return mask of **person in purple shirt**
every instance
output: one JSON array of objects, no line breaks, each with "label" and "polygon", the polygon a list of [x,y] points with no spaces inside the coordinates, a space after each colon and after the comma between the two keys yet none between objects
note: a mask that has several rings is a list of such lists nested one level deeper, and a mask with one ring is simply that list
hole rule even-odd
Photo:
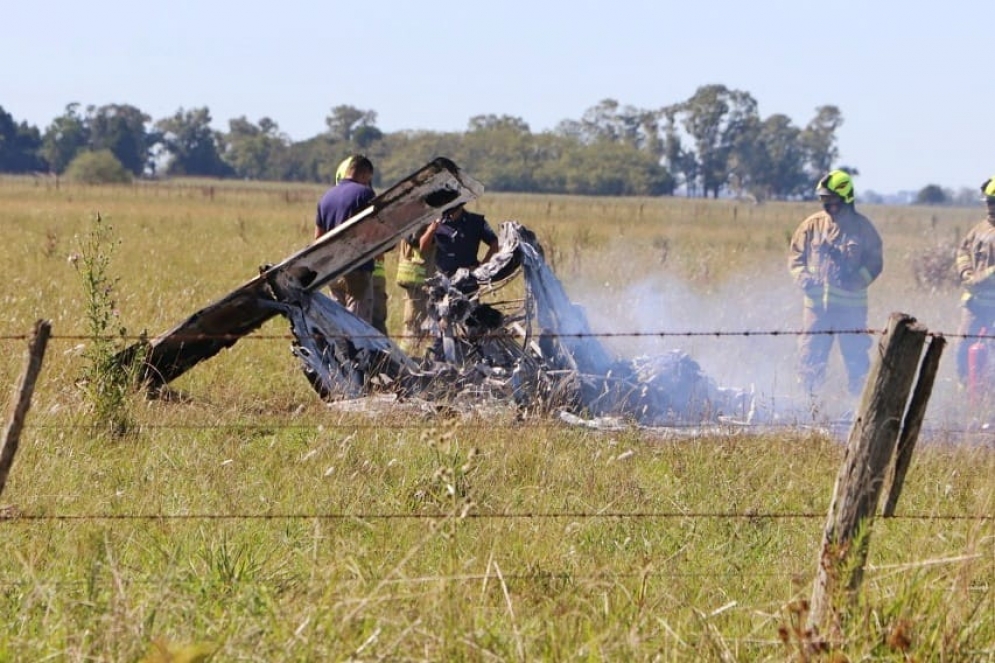
[{"label": "person in purple shirt", "polygon": [[[419,239],[419,249],[424,256],[434,249],[436,269],[450,278],[460,268],[472,269],[489,260],[499,248],[498,238],[482,215],[465,211],[464,204],[459,204],[426,226]],[[482,261],[478,258],[479,244],[484,244],[489,248]]]},{"label": "person in purple shirt", "polygon": [[[374,169],[372,162],[364,155],[353,155],[349,160],[342,179],[325,193],[318,204],[315,227],[315,240],[344,222],[369,205],[376,195],[371,185]],[[368,324],[372,324],[373,296],[373,287],[372,283],[374,264],[372,260],[331,282],[329,286],[332,298]]]}]

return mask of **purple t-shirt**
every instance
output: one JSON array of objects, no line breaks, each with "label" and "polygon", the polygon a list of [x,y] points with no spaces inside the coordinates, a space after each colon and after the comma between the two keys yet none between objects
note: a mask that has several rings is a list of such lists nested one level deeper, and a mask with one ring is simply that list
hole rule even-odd
[{"label": "purple t-shirt", "polygon": [[[339,184],[331,188],[326,192],[318,203],[316,219],[316,227],[324,234],[341,224],[366,207],[376,197],[373,188],[350,179],[343,179]],[[360,271],[373,271],[375,262],[371,260],[357,268]]]},{"label": "purple t-shirt", "polygon": [[498,239],[483,215],[476,214],[464,211],[458,220],[444,219],[437,229],[434,236],[436,247],[436,265],[438,270],[449,277],[459,268],[473,268],[479,264],[478,257],[479,245],[483,243],[489,245]]}]

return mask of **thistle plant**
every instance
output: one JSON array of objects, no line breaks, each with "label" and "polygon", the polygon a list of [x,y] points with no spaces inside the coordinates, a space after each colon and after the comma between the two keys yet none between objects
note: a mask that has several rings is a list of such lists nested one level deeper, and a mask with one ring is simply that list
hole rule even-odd
[{"label": "thistle plant", "polygon": [[111,256],[120,242],[114,238],[112,227],[104,222],[97,212],[87,234],[79,239],[79,250],[69,258],[80,276],[83,291],[89,342],[83,354],[84,364],[81,381],[96,424],[117,438],[126,434],[132,426],[128,408],[128,396],[133,378],[115,357],[124,346],[128,331],[120,322],[120,314],[114,297],[118,279],[110,274]]}]

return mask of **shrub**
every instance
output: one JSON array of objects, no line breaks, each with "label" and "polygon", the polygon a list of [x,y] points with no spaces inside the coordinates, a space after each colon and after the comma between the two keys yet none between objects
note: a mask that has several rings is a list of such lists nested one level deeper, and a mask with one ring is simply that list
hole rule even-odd
[{"label": "shrub", "polygon": [[97,151],[88,151],[80,154],[68,165],[65,176],[72,181],[87,184],[126,184],[132,182],[132,175],[113,154],[110,150],[101,150]]},{"label": "shrub", "polygon": [[922,249],[912,255],[911,263],[916,284],[924,290],[935,291],[960,285],[955,268],[955,259],[957,247],[955,243],[947,242]]}]

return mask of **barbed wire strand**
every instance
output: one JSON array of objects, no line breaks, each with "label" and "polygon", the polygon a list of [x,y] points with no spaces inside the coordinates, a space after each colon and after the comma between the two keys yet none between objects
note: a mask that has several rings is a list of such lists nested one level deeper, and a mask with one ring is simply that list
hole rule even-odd
[{"label": "barbed wire strand", "polygon": [[[532,338],[563,338],[576,339],[599,338],[639,338],[702,337],[722,338],[731,337],[759,337],[845,335],[882,335],[886,330],[866,328],[853,328],[834,330],[803,330],[799,329],[777,330],[734,330],[636,331],[567,333],[538,331],[532,334]],[[279,340],[291,341],[296,338],[292,333],[274,334],[219,334],[198,333],[194,334],[175,334],[168,336],[171,341],[181,343],[204,341],[254,340],[258,341]],[[87,341],[96,339],[130,341],[156,341],[145,334],[136,335],[128,334],[123,335],[111,334],[95,336],[88,334],[53,334],[50,338],[54,340]],[[962,339],[995,340],[995,334],[981,333],[970,334],[929,331],[926,336]],[[315,334],[315,338],[381,338],[380,333],[365,335],[347,334],[337,335]],[[0,341],[27,341],[32,335],[26,333],[16,334],[0,334]],[[390,334],[389,339],[407,339],[422,338],[418,335]],[[478,334],[474,338],[507,337],[505,333]]]}]

